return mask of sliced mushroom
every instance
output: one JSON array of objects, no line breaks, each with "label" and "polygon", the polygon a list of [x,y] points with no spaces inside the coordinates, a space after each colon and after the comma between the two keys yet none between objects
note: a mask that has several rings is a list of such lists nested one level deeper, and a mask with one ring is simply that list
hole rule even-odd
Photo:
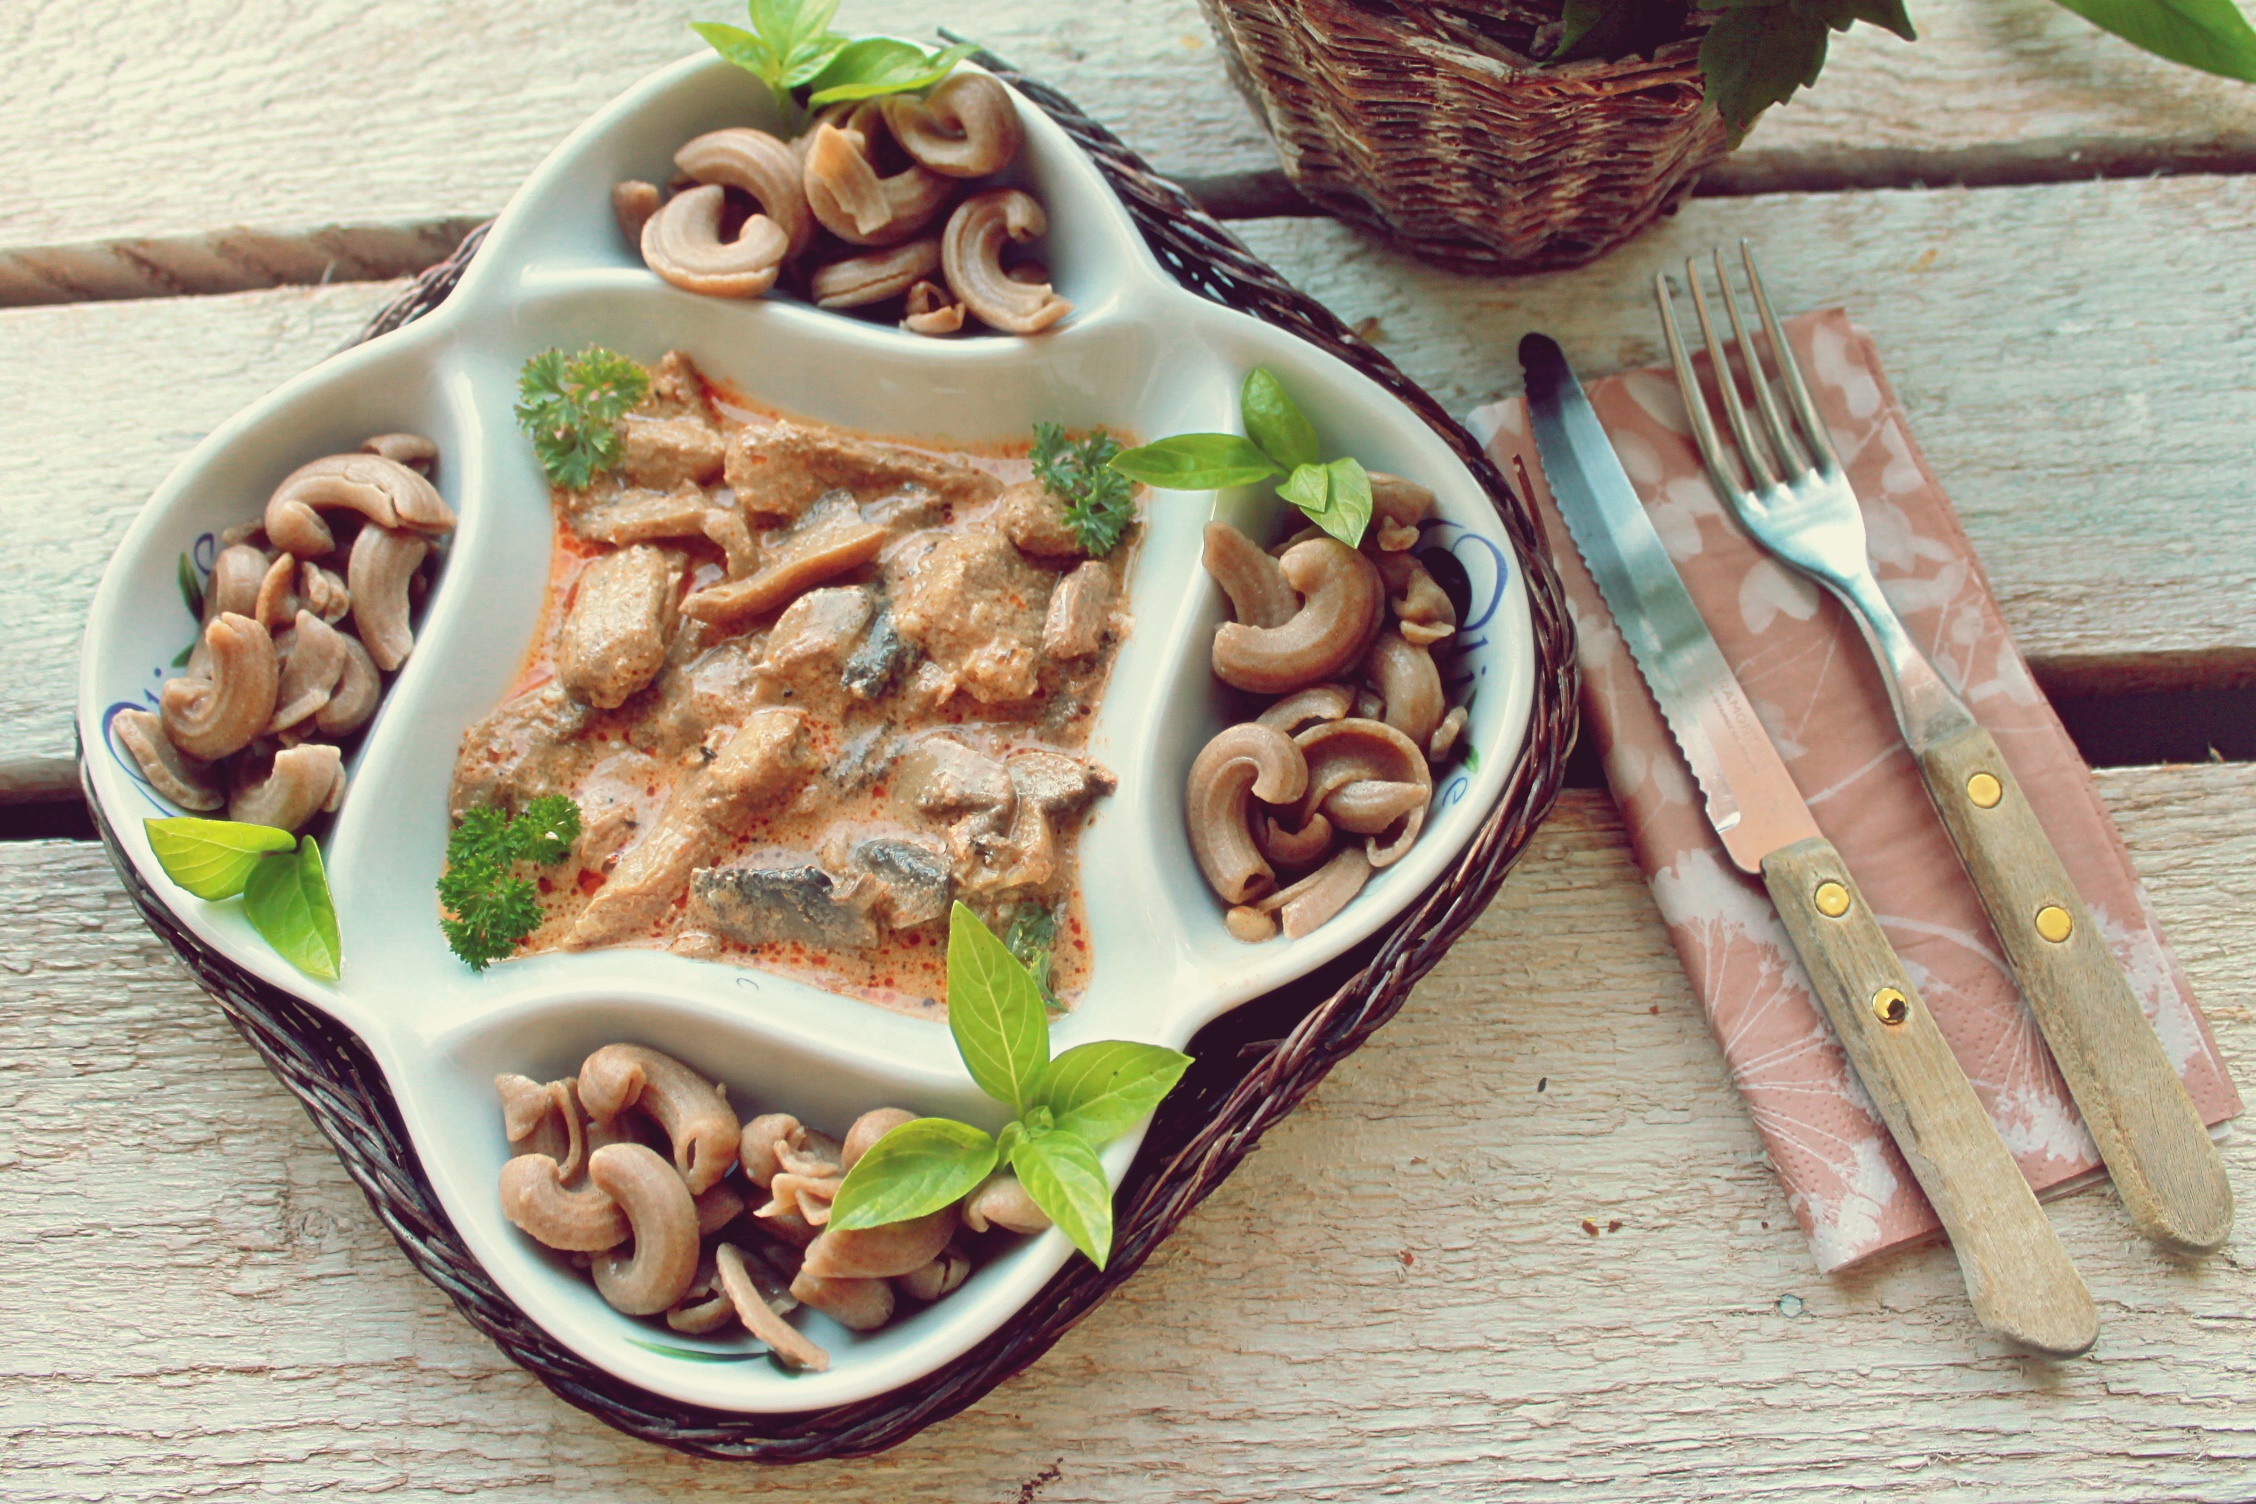
[{"label": "sliced mushroom", "polygon": [[281,554],[274,559],[262,579],[251,615],[271,632],[278,632],[289,626],[299,607],[296,585],[298,577],[298,561],[293,555]]},{"label": "sliced mushroom", "polygon": [[812,241],[816,226],[807,201],[799,158],[790,146],[764,131],[739,127],[713,131],[690,140],[674,156],[677,168],[698,182],[736,188],[757,200],[763,214],[784,234],[786,245],[784,260],[801,255]]},{"label": "sliced mushroom", "polygon": [[946,79],[921,100],[909,95],[894,95],[881,101],[885,122],[902,150],[924,166],[952,178],[976,178],[1002,170],[1014,160],[1024,137],[1017,110],[1005,87],[986,74],[959,72]]},{"label": "sliced mushroom", "polygon": [[343,577],[309,560],[301,562],[297,591],[302,604],[326,622],[333,625],[349,613],[351,604],[350,592]]},{"label": "sliced mushroom", "polygon": [[850,1172],[864,1154],[894,1128],[915,1120],[916,1115],[903,1108],[877,1108],[862,1114],[849,1129],[841,1145],[840,1162],[842,1170]]},{"label": "sliced mushroom", "polygon": [[1278,562],[1238,529],[1219,521],[1206,524],[1202,560],[1204,567],[1231,600],[1235,621],[1254,628],[1276,628],[1290,621],[1299,608],[1299,600],[1279,568]]},{"label": "sliced mushroom", "polygon": [[970,1258],[951,1242],[927,1263],[893,1280],[898,1292],[928,1303],[940,1299],[962,1285],[971,1270]]},{"label": "sliced mushroom", "polygon": [[1212,738],[1193,763],[1186,790],[1186,818],[1193,854],[1210,885],[1227,904],[1240,905],[1270,890],[1275,873],[1256,847],[1249,823],[1251,799],[1257,797],[1272,805],[1287,805],[1303,797],[1309,770],[1295,741],[1278,730],[1254,722],[1230,727]]},{"label": "sliced mushroom", "polygon": [[1355,704],[1355,691],[1346,685],[1333,683],[1317,685],[1291,694],[1273,704],[1256,719],[1261,723],[1293,736],[1310,725],[1339,720],[1347,716]]},{"label": "sliced mushroom", "polygon": [[642,180],[624,180],[615,184],[611,191],[611,203],[616,220],[629,245],[639,250],[643,228],[662,205],[664,194],[658,186]]},{"label": "sliced mushroom", "polygon": [[851,1329],[867,1331],[881,1328],[891,1318],[895,1304],[894,1293],[889,1282],[882,1279],[827,1279],[810,1274],[802,1269],[790,1286],[790,1293],[804,1304],[822,1312]]},{"label": "sliced mushroom", "polygon": [[928,280],[917,282],[907,290],[902,328],[929,336],[959,333],[965,321],[965,305],[939,284]]},{"label": "sliced mushroom", "polygon": [[110,722],[120,744],[128,751],[152,788],[162,797],[184,810],[214,810],[225,804],[225,794],[209,764],[182,754],[166,735],[160,715],[131,707],[119,711]]},{"label": "sliced mushroom", "polygon": [[337,454],[309,462],[286,478],[268,500],[263,522],[273,544],[304,560],[326,557],[336,547],[333,533],[319,515],[324,510],[350,509],[379,527],[441,534],[455,527],[454,515],[432,483],[417,471],[382,454]]},{"label": "sliced mushroom", "polygon": [[691,1193],[701,1193],[718,1182],[738,1162],[740,1130],[739,1120],[717,1087],[672,1057],[641,1045],[614,1044],[595,1051],[582,1065],[578,1078],[579,1099],[594,1118],[608,1124],[630,1107],[637,1107],[656,1121],[671,1140],[674,1161]]},{"label": "sliced mushroom", "polygon": [[935,1258],[953,1235],[960,1217],[953,1204],[921,1217],[870,1228],[848,1229],[829,1227],[807,1248],[802,1270],[822,1279],[863,1278],[888,1278],[908,1273]]},{"label": "sliced mushroom", "polygon": [[746,578],[756,571],[758,556],[757,543],[740,511],[713,508],[704,512],[700,520],[700,528],[706,538],[722,549],[726,559],[726,579],[733,580]]},{"label": "sliced mushroom", "polygon": [[1421,749],[1427,747],[1447,708],[1439,671],[1426,647],[1408,642],[1397,630],[1382,630],[1373,641],[1364,664],[1384,703],[1383,719]]},{"label": "sliced mushroom", "polygon": [[820,1372],[829,1368],[829,1353],[782,1318],[758,1286],[752,1269],[742,1250],[732,1243],[721,1243],[714,1252],[720,1286],[730,1300],[739,1320],[754,1336],[766,1343],[778,1359],[798,1369]]},{"label": "sliced mushroom", "polygon": [[590,1266],[598,1290],[611,1306],[628,1315],[656,1315],[675,1305],[695,1278],[700,1247],[695,1204],[681,1176],[654,1151],[640,1144],[613,1144],[594,1151],[589,1158],[588,1181],[616,1202],[632,1228],[633,1247],[629,1254],[601,1253]]},{"label": "sliced mushroom", "polygon": [[1404,552],[1414,547],[1418,536],[1418,525],[1432,517],[1436,509],[1436,498],[1430,489],[1389,473],[1374,471],[1369,473],[1373,507],[1374,532],[1380,549],[1386,552]]},{"label": "sliced mushroom", "polygon": [[256,762],[247,762],[239,771],[239,780],[229,801],[228,818],[239,823],[263,825],[293,833],[329,803],[339,781],[344,777],[341,751],[335,746],[322,743],[307,743],[277,752],[262,773]]},{"label": "sliced mushroom", "polygon": [[882,524],[846,523],[810,536],[797,548],[787,547],[781,556],[748,578],[723,582],[693,592],[680,603],[680,614],[702,621],[728,626],[777,609],[825,581],[871,561],[892,533]]},{"label": "sliced mushroom", "polygon": [[298,610],[279,675],[276,707],[267,730],[275,734],[307,719],[326,706],[349,664],[348,639],[310,611]]},{"label": "sliced mushroom", "polygon": [[1456,627],[1455,608],[1446,592],[1415,557],[1405,552],[1379,552],[1373,558],[1388,592],[1390,605],[1397,620],[1397,630],[1411,644],[1428,646],[1452,634]]},{"label": "sliced mushroom", "polygon": [[[501,1210],[512,1223],[546,1246],[563,1251],[597,1253],[618,1247],[633,1232],[628,1216],[608,1190],[594,1184],[567,1190],[559,1162],[545,1154],[524,1154],[509,1160],[502,1168],[499,1185]],[[681,1191],[682,1201],[687,1206],[687,1191]],[[694,1211],[690,1223],[694,1243]]]},{"label": "sliced mushroom", "polygon": [[815,269],[808,288],[817,306],[828,308],[858,307],[899,296],[938,271],[940,264],[940,239],[936,236],[925,236],[891,248],[848,257]]},{"label": "sliced mushroom", "polygon": [[814,128],[805,148],[803,179],[807,200],[815,218],[841,240],[861,246],[889,246],[916,235],[944,205],[954,189],[953,181],[915,162],[899,173],[880,178],[867,153],[868,143],[860,130],[843,130],[825,121]]},{"label": "sliced mushroom", "polygon": [[1093,657],[1101,650],[1113,593],[1113,574],[1105,561],[1085,560],[1057,582],[1047,607],[1041,647],[1045,656],[1064,663]]},{"label": "sliced mushroom", "polygon": [[226,611],[206,625],[202,641],[209,654],[210,677],[166,680],[158,696],[165,735],[182,754],[209,762],[239,750],[264,730],[273,715],[279,679],[278,660],[268,631],[252,618]]},{"label": "sliced mushroom", "polygon": [[345,664],[328,700],[315,715],[314,724],[321,734],[332,737],[342,737],[360,729],[371,717],[381,700],[382,683],[373,658],[357,638],[339,633],[345,654]]},{"label": "sliced mushroom", "polygon": [[[1321,810],[1343,829],[1348,819],[1359,819],[1354,798],[1335,800],[1351,783],[1411,785],[1419,792],[1414,807],[1404,810],[1392,835],[1370,834],[1366,846],[1371,867],[1386,867],[1407,853],[1419,834],[1431,796],[1432,778],[1423,749],[1396,728],[1368,718],[1351,718],[1305,730],[1294,739],[1306,761],[1307,780],[1297,813],[1302,822]],[[1374,798],[1396,799],[1401,796],[1373,794]]]},{"label": "sliced mushroom", "polygon": [[390,432],[370,436],[359,446],[362,453],[379,455],[409,468],[428,479],[432,476],[437,464],[439,452],[437,444],[426,436],[405,432]]},{"label": "sliced mushroom", "polygon": [[1071,303],[1056,296],[1050,284],[1026,284],[1009,278],[1000,261],[1004,242],[1029,243],[1046,233],[1047,218],[1037,200],[1016,188],[989,189],[966,199],[951,215],[942,240],[942,266],[949,287],[973,314],[992,327],[1008,333],[1029,334],[1046,329],[1071,312]]},{"label": "sliced mushroom", "polygon": [[203,620],[207,622],[219,614],[228,613],[255,617],[261,587],[271,562],[266,551],[248,544],[235,544],[221,550],[215,560],[205,587]]},{"label": "sliced mushroom", "polygon": [[1294,884],[1263,899],[1258,907],[1278,915],[1286,938],[1301,938],[1335,916],[1358,894],[1374,867],[1363,848],[1351,845],[1341,849],[1325,865]]},{"label": "sliced mushroom", "polygon": [[975,1233],[984,1233],[995,1227],[1022,1234],[1036,1233],[1051,1227],[1051,1219],[1034,1200],[1014,1173],[1003,1170],[991,1176],[968,1194],[961,1205],[963,1223]]},{"label": "sliced mushroom", "polygon": [[1234,621],[1217,628],[1212,655],[1215,674],[1229,685],[1259,694],[1285,694],[1337,676],[1361,659],[1384,614],[1384,592],[1376,569],[1361,553],[1327,536],[1293,545],[1278,563],[1284,578],[1303,598],[1300,608],[1285,624],[1267,628]]},{"label": "sliced mushroom", "polygon": [[646,266],[669,283],[692,293],[744,299],[765,293],[773,286],[788,249],[787,236],[764,214],[747,219],[734,241],[721,240],[721,221],[726,189],[714,183],[693,188],[669,200],[643,225],[640,247]]}]

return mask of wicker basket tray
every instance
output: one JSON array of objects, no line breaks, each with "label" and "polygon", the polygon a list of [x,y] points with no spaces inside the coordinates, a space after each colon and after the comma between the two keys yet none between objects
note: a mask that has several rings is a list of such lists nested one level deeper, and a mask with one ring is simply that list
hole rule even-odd
[{"label": "wicker basket tray", "polygon": [[1717,112],[1706,104],[1697,62],[1700,26],[1648,57],[1543,67],[1511,47],[1489,13],[1521,9],[1487,0],[1451,6],[1379,0],[1200,0],[1234,77],[1273,137],[1285,172],[1303,194],[1330,213],[1373,229],[1415,255],[1461,271],[1516,273],[1576,266],[1602,255],[1676,207],[1704,170],[1737,143]]},{"label": "wicker basket tray", "polygon": [[[869,1455],[967,1406],[1034,1360],[1128,1276],[1332,1066],[1393,1015],[1413,985],[1485,906],[1555,795],[1575,727],[1576,685],[1570,625],[1531,514],[1466,433],[1423,393],[1313,301],[1295,291],[1118,140],[1056,93],[986,56],[981,61],[1025,92],[1091,154],[1163,263],[1189,288],[1297,333],[1362,370],[1413,406],[1462,457],[1493,499],[1517,548],[1530,604],[1538,671],[1530,727],[1503,797],[1449,874],[1376,937],[1311,977],[1227,1015],[1192,1041],[1193,1067],[1159,1112],[1116,1199],[1117,1243],[1106,1271],[1076,1258],[1001,1330],[941,1369],[910,1386],[852,1405],[798,1414],[734,1414],[678,1403],[616,1379],[555,1341],[506,1298],[464,1246],[423,1173],[382,1072],[353,1033],[213,951],[175,922],[123,853],[89,790],[101,836],[137,907],[316,1122],[413,1265],[449,1295],[469,1321],[561,1397],[626,1433],[699,1455],[780,1463]],[[474,233],[448,261],[430,270],[367,324],[359,340],[400,327],[436,307],[459,279],[480,241]]]}]

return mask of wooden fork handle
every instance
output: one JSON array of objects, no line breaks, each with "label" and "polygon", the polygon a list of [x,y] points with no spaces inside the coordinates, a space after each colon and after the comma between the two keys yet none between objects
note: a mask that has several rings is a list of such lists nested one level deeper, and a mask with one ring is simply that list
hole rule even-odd
[{"label": "wooden fork handle", "polygon": [[1814,837],[1780,848],[1762,860],[1763,879],[1849,1059],[1948,1234],[1974,1310],[1982,1325],[2041,1353],[2071,1357],[2088,1349],[2096,1337],[2097,1313],[2088,1291],[1984,1108],[1830,842]]},{"label": "wooden fork handle", "polygon": [[1975,725],[1927,748],[1918,756],[1930,795],[1989,916],[2019,984],[2134,1223],[2147,1238],[2184,1253],[2208,1253],[2223,1245],[2232,1224],[2233,1199],[2222,1158],[2121,969],[1987,730]]}]

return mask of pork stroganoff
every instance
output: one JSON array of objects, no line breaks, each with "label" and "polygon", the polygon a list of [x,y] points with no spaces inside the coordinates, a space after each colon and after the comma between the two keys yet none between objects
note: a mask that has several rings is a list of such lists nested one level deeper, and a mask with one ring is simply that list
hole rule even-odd
[{"label": "pork stroganoff", "polygon": [[1114,788],[1114,775],[1085,755],[1088,731],[1127,624],[1124,587],[1138,529],[1093,559],[1059,499],[1018,457],[894,444],[754,409],[673,352],[648,369],[646,395],[616,423],[616,465],[552,487],[557,540],[546,616],[513,694],[464,735],[450,793],[454,817],[565,796],[581,811],[572,857],[541,876],[538,923],[522,944],[526,952],[634,945],[785,972],[922,1016],[943,1017],[946,917],[955,899],[1048,958],[1050,991],[1068,1004],[1087,979],[1090,955],[1075,882],[1076,837],[1092,804]]}]

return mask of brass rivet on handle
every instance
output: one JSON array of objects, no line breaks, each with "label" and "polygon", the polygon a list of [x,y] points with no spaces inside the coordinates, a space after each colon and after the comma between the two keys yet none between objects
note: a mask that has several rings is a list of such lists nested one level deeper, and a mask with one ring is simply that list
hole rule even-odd
[{"label": "brass rivet on handle", "polygon": [[1907,996],[1900,990],[1893,987],[1883,987],[1874,994],[1872,1005],[1875,1014],[1883,1024],[1891,1026],[1902,1025],[1910,1015],[1910,1005]]},{"label": "brass rivet on handle", "polygon": [[2073,930],[2073,920],[2064,908],[2058,905],[2047,905],[2039,909],[2035,917],[2035,927],[2041,938],[2053,943],[2061,943],[2069,938]]},{"label": "brass rivet on handle", "polygon": [[1813,896],[1814,905],[1820,913],[1829,918],[1839,918],[1846,914],[1850,906],[1850,895],[1844,885],[1835,881],[1827,880],[1818,885]]},{"label": "brass rivet on handle", "polygon": [[2002,784],[1996,776],[1988,772],[1977,772],[1969,777],[1966,784],[1966,791],[1970,801],[1978,807],[1985,809],[1993,808],[2001,802],[2003,791]]}]

